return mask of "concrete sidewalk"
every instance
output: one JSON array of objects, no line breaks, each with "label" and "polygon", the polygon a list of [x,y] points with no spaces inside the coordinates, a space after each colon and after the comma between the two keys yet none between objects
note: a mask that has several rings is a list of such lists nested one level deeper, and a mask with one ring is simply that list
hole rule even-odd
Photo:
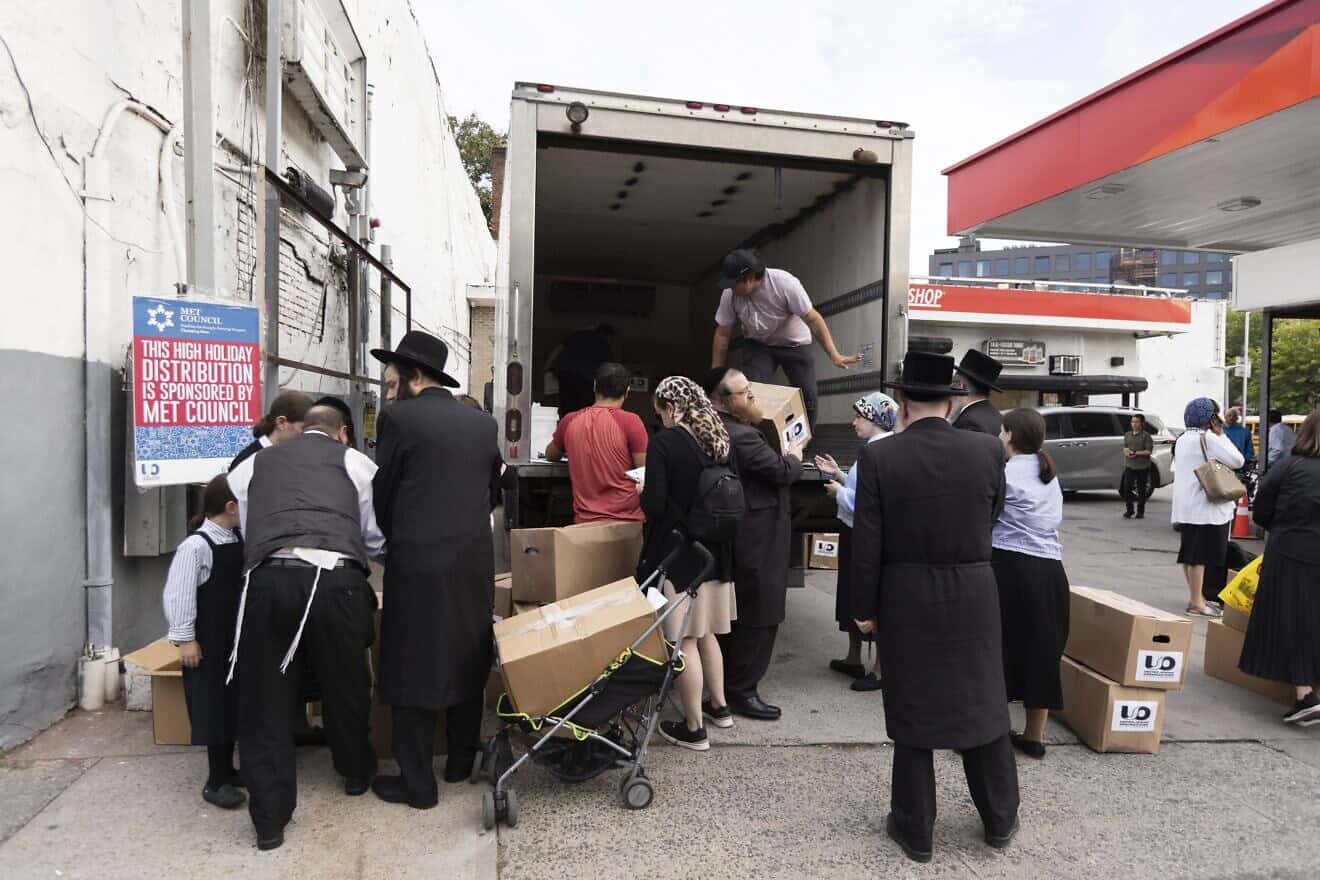
[{"label": "concrete sidewalk", "polygon": [[[824,877],[859,875],[905,877],[1314,877],[1320,854],[1320,728],[1297,730],[1280,724],[1282,707],[1202,674],[1204,622],[1197,623],[1186,688],[1168,697],[1164,747],[1158,756],[1097,755],[1052,721],[1044,761],[1020,760],[1023,831],[1005,854],[987,848],[955,754],[936,756],[941,808],[932,865],[913,866],[883,834],[891,757],[878,694],[856,694],[827,665],[847,644],[833,622],[833,575],[813,572],[806,590],[794,590],[764,696],[784,707],[785,718],[774,725],[741,720],[729,731],[710,729],[714,748],[701,755],[657,745],[648,764],[657,799],[642,813],[620,807],[617,772],[577,786],[561,785],[536,767],[518,774],[521,824],[486,834],[480,827],[479,787],[443,785],[439,809],[421,812],[345,795],[325,749],[300,750],[298,811],[279,852],[258,853],[246,812],[222,813],[198,797],[207,762],[202,750],[153,746],[149,716],[117,710],[78,712],[0,761],[0,878],[283,877],[353,878]],[[1063,542],[1072,581],[1118,590],[1176,612],[1186,603],[1165,491],[1152,500],[1146,521],[1121,520],[1122,506],[1112,494],[1069,499]]]}]

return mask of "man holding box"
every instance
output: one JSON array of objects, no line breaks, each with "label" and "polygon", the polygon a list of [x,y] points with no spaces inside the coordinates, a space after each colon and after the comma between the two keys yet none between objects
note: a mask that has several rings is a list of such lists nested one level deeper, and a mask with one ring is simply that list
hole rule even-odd
[{"label": "man holding box", "polygon": [[813,333],[835,366],[845,370],[862,360],[862,354],[843,355],[838,352],[825,320],[813,306],[801,282],[787,271],[767,267],[758,254],[749,248],[732,251],[723,261],[719,283],[723,292],[715,318],[717,324],[712,345],[712,368],[725,366],[734,325],[740,324],[744,336],[743,371],[750,381],[773,384],[775,369],[783,369],[789,385],[801,389],[809,420],[814,426],[816,419],[817,395],[814,359],[810,349]]},{"label": "man holding box", "polygon": [[[739,614],[728,634],[718,635],[724,657],[725,691],[731,712],[756,720],[779,720],[781,708],[764,702],[757,689],[768,669],[779,624],[784,621],[792,528],[789,515],[788,487],[800,476],[802,463],[800,447],[780,455],[771,448],[758,426],[763,419],[746,375],[736,369],[716,368],[710,371],[704,386],[730,437],[737,471],[743,487],[746,508],[734,546],[734,586]],[[709,711],[718,717],[721,707],[710,706]]]},{"label": "man holding box", "polygon": [[492,665],[493,543],[490,515],[497,501],[501,463],[494,419],[456,400],[448,389],[459,384],[444,371],[448,354],[445,342],[420,331],[409,331],[394,351],[372,350],[374,357],[392,366],[399,378],[396,402],[382,411],[378,420],[377,473],[373,482],[378,522],[389,543],[384,580],[379,681],[382,702],[391,706],[393,751],[402,775],[377,777],[372,788],[380,799],[424,809],[437,805],[438,790],[432,766],[437,711],[444,709],[449,748],[444,780],[454,782],[468,778],[479,741],[484,689]]},{"label": "man holding box", "polygon": [[907,352],[900,381],[885,383],[897,389],[903,430],[885,442],[869,444],[861,451],[855,509],[852,610],[861,633],[878,632],[886,729],[895,744],[888,833],[913,861],[930,861],[936,809],[933,749],[960,751],[970,793],[983,822],[988,846],[1007,848],[1018,828],[1019,785],[1011,742],[1001,643],[1002,637],[997,585],[991,565],[993,526],[1003,506],[1006,492],[1002,445],[995,436],[955,429],[948,421],[954,396],[966,392],[953,386],[953,358],[924,352]]}]

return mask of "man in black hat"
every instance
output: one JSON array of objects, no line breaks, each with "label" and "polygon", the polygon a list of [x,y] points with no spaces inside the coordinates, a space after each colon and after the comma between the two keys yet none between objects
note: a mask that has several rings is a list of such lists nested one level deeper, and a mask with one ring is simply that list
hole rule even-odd
[{"label": "man in black hat", "polygon": [[956,368],[959,378],[955,380],[955,386],[965,392],[967,396],[963,406],[953,422],[954,426],[961,429],[982,432],[998,439],[1002,429],[1002,417],[989,400],[990,391],[1002,390],[996,383],[1002,370],[1002,363],[978,350],[969,348]]},{"label": "man in black hat", "polygon": [[801,389],[809,421],[816,424],[817,392],[814,360],[810,347],[813,334],[836,367],[846,369],[862,360],[862,354],[843,355],[838,352],[825,320],[814,308],[801,282],[786,270],[767,268],[756,251],[739,248],[723,259],[719,284],[722,294],[715,318],[717,324],[712,343],[712,368],[725,366],[734,325],[741,325],[744,341],[742,372],[753,382],[772,383],[776,369],[782,369],[789,385]]},{"label": "man in black hat", "polygon": [[991,566],[991,529],[1004,503],[1005,483],[1002,448],[998,438],[954,429],[948,422],[953,397],[966,393],[952,386],[954,359],[926,352],[907,352],[900,381],[885,383],[897,389],[903,430],[885,442],[866,445],[860,455],[854,532],[853,609],[862,633],[877,631],[887,734],[895,743],[888,833],[912,860],[929,861],[936,813],[933,749],[953,749],[961,753],[969,790],[983,822],[988,845],[1003,849],[1018,829],[1018,781],[1012,748],[1001,649],[1001,623],[996,582]]},{"label": "man in black hat", "polygon": [[479,740],[484,688],[492,666],[493,548],[490,514],[497,500],[500,470],[496,423],[490,416],[458,401],[448,389],[460,384],[444,371],[449,351],[442,340],[420,331],[409,331],[394,351],[374,349],[372,355],[392,367],[398,378],[396,399],[378,418],[376,458],[379,469],[373,482],[378,522],[389,543],[382,608],[380,690],[382,701],[392,707],[392,749],[402,775],[377,777],[372,788],[381,799],[426,810],[438,802],[438,789],[432,766],[437,711],[444,709],[449,748],[445,779],[454,782],[468,778]]}]

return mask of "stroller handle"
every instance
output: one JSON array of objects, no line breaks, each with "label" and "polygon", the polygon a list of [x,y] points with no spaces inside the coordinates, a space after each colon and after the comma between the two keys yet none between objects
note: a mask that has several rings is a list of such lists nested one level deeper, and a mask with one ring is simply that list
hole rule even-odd
[{"label": "stroller handle", "polygon": [[690,548],[702,559],[702,567],[698,575],[687,588],[686,592],[695,593],[700,584],[705,582],[714,571],[716,566],[716,561],[708,549],[701,543],[695,539],[689,539],[680,529],[676,529],[670,534],[679,538],[677,546],[664,557],[657,567],[656,572],[666,577],[671,566],[686,549]]}]

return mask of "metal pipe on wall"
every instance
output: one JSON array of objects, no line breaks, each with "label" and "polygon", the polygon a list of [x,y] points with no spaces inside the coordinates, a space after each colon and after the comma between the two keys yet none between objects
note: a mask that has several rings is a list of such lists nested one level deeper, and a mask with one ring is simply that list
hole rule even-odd
[{"label": "metal pipe on wall", "polygon": [[188,294],[198,292],[205,296],[213,295],[216,289],[214,199],[212,142],[214,138],[214,103],[212,97],[211,0],[183,0],[182,23],[184,88],[183,94],[185,157],[185,200],[188,243],[187,254],[187,276]]},{"label": "metal pipe on wall", "polygon": [[[265,184],[264,215],[265,282],[264,291],[264,329],[263,410],[267,409],[279,391],[279,365],[272,359],[279,356],[279,313],[280,211],[281,199],[279,191],[267,180]],[[266,138],[264,164],[277,178],[281,174],[282,82],[281,28],[282,0],[266,0],[266,51],[265,106]]]},{"label": "metal pipe on wall", "polygon": [[1267,309],[1262,311],[1261,342],[1262,351],[1259,387],[1259,407],[1257,427],[1258,459],[1260,466],[1260,473],[1264,473],[1269,466],[1268,419],[1270,404],[1270,385],[1272,357],[1273,313]]}]

